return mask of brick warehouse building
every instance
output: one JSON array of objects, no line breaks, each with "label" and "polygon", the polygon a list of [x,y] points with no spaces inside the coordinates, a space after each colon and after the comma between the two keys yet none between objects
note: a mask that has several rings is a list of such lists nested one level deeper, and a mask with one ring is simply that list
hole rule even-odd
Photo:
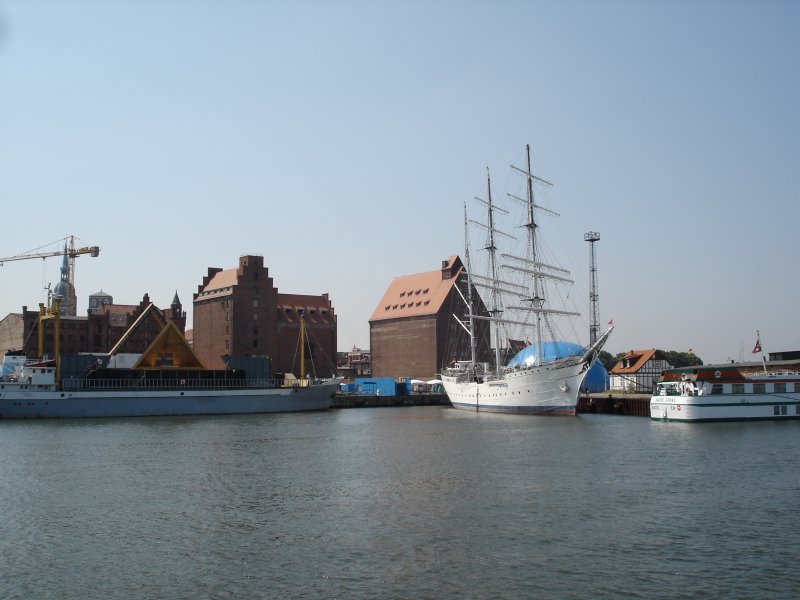
[{"label": "brick warehouse building", "polygon": [[315,295],[283,294],[278,292],[260,255],[240,256],[238,268],[225,270],[210,267],[193,299],[193,351],[208,368],[224,368],[223,356],[265,356],[272,358],[273,373],[293,373],[299,377],[299,315],[305,312],[308,343],[305,354],[307,375],[329,376],[336,371],[337,321],[328,294]]},{"label": "brick warehouse building", "polygon": [[[470,359],[469,336],[453,316],[454,313],[464,321],[467,307],[455,287],[466,297],[466,274],[460,257],[453,256],[443,261],[440,270],[398,277],[393,280],[370,318],[370,344],[372,363],[372,376],[377,377],[413,377],[421,379],[433,379],[446,366],[454,360]],[[478,361],[491,360],[490,338],[488,321],[476,321]],[[473,286],[473,294],[479,314],[488,314]]]}]

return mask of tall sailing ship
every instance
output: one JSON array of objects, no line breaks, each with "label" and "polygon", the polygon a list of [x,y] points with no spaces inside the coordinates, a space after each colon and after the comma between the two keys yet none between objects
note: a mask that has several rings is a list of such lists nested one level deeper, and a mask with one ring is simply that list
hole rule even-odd
[{"label": "tall sailing ship", "polygon": [[[513,238],[495,227],[495,213],[508,213],[493,203],[491,191],[491,179],[487,176],[487,200],[477,199],[487,207],[487,222],[482,224],[468,219],[465,207],[465,263],[467,274],[467,290],[463,298],[468,311],[466,317],[459,321],[470,337],[471,356],[443,370],[441,377],[446,394],[455,408],[479,411],[540,414],[547,415],[574,415],[582,383],[614,327],[611,327],[587,348],[581,347],[578,352],[546,352],[545,347],[559,348],[559,342],[546,340],[555,332],[553,320],[558,317],[578,317],[579,313],[555,306],[549,291],[554,284],[572,284],[568,270],[542,261],[537,212],[559,216],[554,212],[534,202],[534,182],[550,186],[549,182],[532,174],[529,144],[526,148],[527,169],[511,167],[526,178],[526,198],[508,195],[525,205],[526,220],[522,225],[526,229],[525,257],[499,252],[496,242],[499,237]],[[487,234],[488,271],[485,277],[473,273],[470,259],[468,226],[470,222],[479,225]],[[494,364],[477,361],[476,324],[483,319],[491,323]],[[535,339],[533,345],[507,362],[503,360],[503,348],[511,338],[507,333],[511,327],[518,328]],[[487,312],[478,314],[474,287],[488,291]],[[500,270],[512,274],[501,279]],[[574,348],[573,344],[562,343],[563,348]],[[514,280],[514,275],[520,276],[522,281]]]}]

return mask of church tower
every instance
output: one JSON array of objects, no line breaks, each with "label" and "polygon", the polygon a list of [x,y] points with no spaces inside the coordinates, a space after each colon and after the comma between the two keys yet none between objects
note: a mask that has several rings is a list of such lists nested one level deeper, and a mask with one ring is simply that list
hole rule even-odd
[{"label": "church tower", "polygon": [[77,316],[77,296],[73,285],[70,281],[70,266],[68,258],[68,252],[66,243],[65,243],[63,259],[61,269],[61,276],[60,280],[53,289],[53,299],[57,298],[61,298],[61,305],[60,316]]}]

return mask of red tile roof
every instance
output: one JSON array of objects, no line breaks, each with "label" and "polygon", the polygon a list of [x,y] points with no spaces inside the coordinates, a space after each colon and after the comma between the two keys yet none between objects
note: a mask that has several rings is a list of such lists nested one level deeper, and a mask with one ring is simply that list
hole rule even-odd
[{"label": "red tile roof", "polygon": [[[461,266],[450,279],[442,279],[442,269],[424,273],[395,277],[370,318],[370,322],[409,317],[434,315],[438,312],[463,269]],[[445,261],[447,265],[453,265],[455,260],[459,260],[457,256],[452,256]]]},{"label": "red tile roof", "polygon": [[[664,359],[659,350],[653,349],[647,350],[631,350],[618,361],[610,371],[611,374],[631,374],[636,373],[643,368],[648,361],[654,358]],[[631,367],[622,367],[630,360]]]},{"label": "red tile roof", "polygon": [[335,323],[335,314],[326,293],[320,296],[310,295],[278,293],[277,304],[279,319],[285,322],[299,322],[299,310],[305,311],[306,322],[311,323]]}]

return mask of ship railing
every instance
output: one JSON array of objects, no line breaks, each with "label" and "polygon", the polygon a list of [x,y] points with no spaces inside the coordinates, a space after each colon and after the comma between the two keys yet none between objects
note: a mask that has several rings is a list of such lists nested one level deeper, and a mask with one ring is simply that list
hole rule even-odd
[{"label": "ship railing", "polygon": [[249,380],[228,380],[192,379],[173,380],[123,379],[62,379],[62,390],[67,391],[115,391],[212,390],[251,389],[271,389],[283,387],[305,387],[319,383],[315,380],[306,380],[307,384],[300,380],[255,379]]}]

